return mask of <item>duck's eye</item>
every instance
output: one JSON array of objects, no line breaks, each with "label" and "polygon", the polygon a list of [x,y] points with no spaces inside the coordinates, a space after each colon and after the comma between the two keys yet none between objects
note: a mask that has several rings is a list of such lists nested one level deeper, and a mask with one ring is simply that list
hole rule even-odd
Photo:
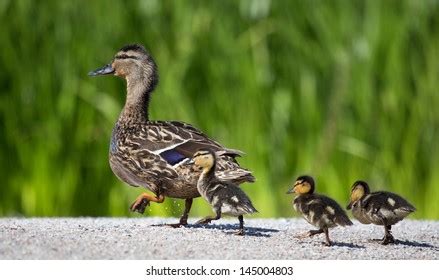
[{"label": "duck's eye", "polygon": [[115,59],[137,59],[137,57],[135,56],[131,56],[124,54],[119,54],[121,55],[117,55],[116,54]]}]

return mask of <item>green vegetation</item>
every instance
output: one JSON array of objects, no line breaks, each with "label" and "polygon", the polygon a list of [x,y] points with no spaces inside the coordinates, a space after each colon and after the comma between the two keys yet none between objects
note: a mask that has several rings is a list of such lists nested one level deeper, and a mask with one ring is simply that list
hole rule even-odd
[{"label": "green vegetation", "polygon": [[[159,65],[160,83],[151,103],[151,118],[165,120],[175,119],[192,123],[228,147],[240,149],[248,153],[239,162],[253,171],[258,181],[252,185],[242,185],[263,217],[292,216],[291,198],[284,193],[297,176],[306,173],[316,176],[318,191],[333,197],[343,205],[347,204],[351,183],[360,178],[368,181],[373,189],[386,189],[403,195],[419,209],[414,218],[439,219],[439,213],[439,53],[439,2],[434,0],[418,1],[316,1],[112,1],[0,0],[0,178],[0,215],[50,216],[107,215],[115,216],[130,215],[128,207],[142,189],[124,186],[112,173],[107,162],[110,133],[125,99],[125,82],[115,77],[89,78],[86,73],[108,62],[119,48],[128,43],[140,42],[150,50]],[[164,205],[152,205],[147,215],[180,215],[184,201],[168,199]],[[192,216],[209,213],[209,208],[200,198],[193,205]]]}]

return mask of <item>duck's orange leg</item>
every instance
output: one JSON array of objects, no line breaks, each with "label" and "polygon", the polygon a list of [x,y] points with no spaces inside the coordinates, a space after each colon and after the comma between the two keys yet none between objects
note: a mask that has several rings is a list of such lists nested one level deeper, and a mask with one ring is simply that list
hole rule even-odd
[{"label": "duck's orange leg", "polygon": [[138,196],[134,202],[130,207],[131,212],[137,212],[143,214],[145,210],[145,208],[151,203],[149,202],[163,203],[164,199],[166,198],[162,195],[155,196],[147,193],[143,193]]}]

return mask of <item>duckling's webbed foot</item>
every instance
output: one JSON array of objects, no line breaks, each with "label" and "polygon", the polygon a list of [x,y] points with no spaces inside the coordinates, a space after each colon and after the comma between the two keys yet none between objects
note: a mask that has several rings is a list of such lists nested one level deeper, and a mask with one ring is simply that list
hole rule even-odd
[{"label": "duckling's webbed foot", "polygon": [[240,236],[244,236],[245,234],[245,233],[244,229],[239,229],[238,231],[234,233],[235,235]]},{"label": "duckling's webbed foot", "polygon": [[156,197],[146,193],[141,193],[143,194],[139,195],[130,207],[131,212],[137,212],[141,214],[145,212],[146,207],[149,206],[150,202],[151,201],[159,203],[162,203],[164,200],[164,196],[160,195]]},{"label": "duckling's webbed foot", "polygon": [[332,244],[332,243],[329,237],[329,232],[327,228],[326,228],[322,231],[324,231],[326,240],[325,239],[324,245],[327,246],[331,246]]},{"label": "duckling's webbed foot", "polygon": [[203,218],[196,222],[196,224],[209,224],[214,218],[208,216],[208,217]]},{"label": "duckling's webbed foot", "polygon": [[240,222],[239,226],[239,230],[234,234],[240,236],[241,236],[245,235],[244,224],[243,216],[241,214],[239,217],[238,215],[239,224]]},{"label": "duckling's webbed foot", "polygon": [[318,229],[320,230],[311,230],[302,234],[299,234],[295,236],[296,238],[301,239],[314,236],[315,235],[323,233],[325,231],[322,229]]},{"label": "duckling's webbed foot", "polygon": [[387,226],[385,226],[385,235],[381,241],[381,244],[383,245],[392,244],[390,243],[395,243],[395,240],[392,234],[391,233],[391,226],[389,225]]},{"label": "duckling's webbed foot", "polygon": [[381,243],[382,245],[386,245],[390,244],[395,243],[395,240],[393,236],[392,235],[388,235],[384,237]]},{"label": "duckling's webbed foot", "polygon": [[207,224],[211,222],[213,220],[219,220],[221,217],[221,213],[219,208],[216,212],[216,216],[215,217],[211,217],[209,216],[202,219],[196,222],[196,224]]}]

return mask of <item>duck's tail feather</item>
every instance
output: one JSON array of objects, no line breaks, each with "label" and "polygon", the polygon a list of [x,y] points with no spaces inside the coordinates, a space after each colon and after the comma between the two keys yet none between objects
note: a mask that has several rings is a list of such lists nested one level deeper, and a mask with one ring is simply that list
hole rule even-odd
[{"label": "duck's tail feather", "polygon": [[251,183],[255,182],[255,178],[250,171],[240,168],[239,169],[231,170],[217,171],[216,174],[219,180],[222,181],[231,182],[235,184],[241,184],[245,182],[247,182]]}]

